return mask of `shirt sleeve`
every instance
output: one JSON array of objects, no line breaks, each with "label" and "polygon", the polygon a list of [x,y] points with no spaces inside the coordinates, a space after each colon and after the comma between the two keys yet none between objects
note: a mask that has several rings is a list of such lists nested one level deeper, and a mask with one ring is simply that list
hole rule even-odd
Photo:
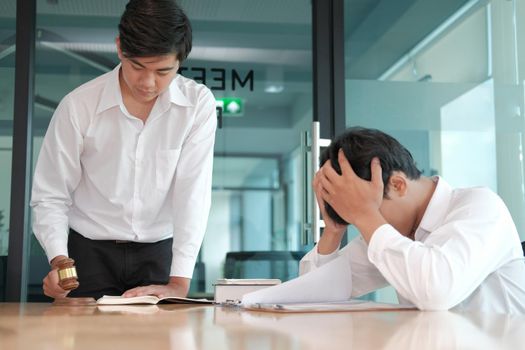
[{"label": "shirt sleeve", "polygon": [[504,263],[504,257],[509,254],[510,244],[513,240],[509,235],[517,234],[510,215],[501,200],[495,195],[475,199],[480,204],[473,206],[462,206],[450,212],[445,223],[430,234],[424,243],[411,240],[403,236],[390,225],[383,225],[376,230],[369,243],[368,257],[392,286],[405,298],[422,310],[447,310],[462,302],[481,284],[486,277]]},{"label": "shirt sleeve", "polygon": [[172,201],[174,229],[173,238],[173,256],[170,276],[191,278],[195,263],[206,229],[211,202],[211,196],[213,161],[213,153],[217,120],[216,115],[215,99],[209,90],[205,89],[197,103],[200,107],[196,113],[196,121],[182,147],[181,153],[175,174],[173,196]]},{"label": "shirt sleeve", "polygon": [[367,244],[361,236],[358,236],[343,248],[330,254],[326,255],[319,254],[316,246],[300,260],[300,274],[304,274],[317,268],[342,255],[349,261],[352,273],[352,297],[357,297],[386,286],[387,282],[376,267],[370,262],[367,256]]},{"label": "shirt sleeve", "polygon": [[59,255],[68,255],[67,242],[69,226],[67,213],[72,203],[71,194],[79,183],[81,174],[80,157],[83,145],[83,139],[78,122],[75,119],[74,107],[67,95],[58,106],[52,118],[43,141],[36,166],[33,178],[32,194],[30,204],[32,208],[33,232],[45,251],[49,261]]}]

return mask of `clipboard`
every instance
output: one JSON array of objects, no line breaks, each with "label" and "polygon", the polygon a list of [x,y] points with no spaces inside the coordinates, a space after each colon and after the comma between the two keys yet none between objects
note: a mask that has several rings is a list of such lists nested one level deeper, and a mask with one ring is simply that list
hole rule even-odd
[{"label": "clipboard", "polygon": [[395,304],[383,303],[352,299],[352,300],[336,302],[316,303],[259,303],[244,305],[242,309],[253,311],[257,311],[281,313],[301,313],[324,312],[351,312],[374,311],[404,311],[417,310],[417,308],[411,305]]}]

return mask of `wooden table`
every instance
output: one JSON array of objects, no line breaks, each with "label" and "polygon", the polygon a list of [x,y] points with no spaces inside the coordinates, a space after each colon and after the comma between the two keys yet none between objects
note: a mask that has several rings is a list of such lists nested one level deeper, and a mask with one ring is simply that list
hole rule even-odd
[{"label": "wooden table", "polygon": [[255,312],[221,307],[174,305],[146,306],[68,307],[36,303],[0,303],[0,349],[33,349],[38,350],[55,349],[87,349],[91,350],[108,349],[172,349],[183,350],[206,349],[245,349],[249,350],[270,349],[423,349],[525,349],[525,316],[516,316],[444,312],[421,312],[417,311],[285,314]]}]

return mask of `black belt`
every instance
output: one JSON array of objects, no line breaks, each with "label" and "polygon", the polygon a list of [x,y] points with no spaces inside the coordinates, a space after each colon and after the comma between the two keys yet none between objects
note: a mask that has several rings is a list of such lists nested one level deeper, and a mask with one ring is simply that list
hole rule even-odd
[{"label": "black belt", "polygon": [[[128,240],[94,240],[100,242],[104,242],[116,244],[131,244],[129,243],[138,244],[152,244],[149,242],[145,243],[141,242],[137,242]],[[84,236],[78,232],[70,228],[70,234],[75,234],[81,236],[82,238],[91,240],[93,240]]]},{"label": "black belt", "polygon": [[117,244],[135,243],[138,243],[136,242],[124,240],[111,240],[111,242],[113,242]]}]

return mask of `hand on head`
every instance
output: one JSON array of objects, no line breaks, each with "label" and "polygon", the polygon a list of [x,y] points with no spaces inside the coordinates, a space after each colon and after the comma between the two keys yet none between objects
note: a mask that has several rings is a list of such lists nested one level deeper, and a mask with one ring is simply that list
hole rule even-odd
[{"label": "hand on head", "polygon": [[316,194],[322,201],[327,203],[338,213],[341,218],[354,225],[363,233],[371,234],[378,224],[386,223],[379,210],[383,200],[383,195],[384,185],[382,179],[382,169],[378,158],[373,158],[370,165],[371,173],[371,181],[365,180],[356,175],[349,163],[342,150],[338,151],[338,159],[341,170],[341,176],[336,172],[329,161],[324,164],[316,176]]},{"label": "hand on head", "polygon": [[325,202],[323,198],[323,188],[321,182],[321,178],[324,176],[320,170],[315,176],[313,182],[313,187],[319,209],[322,217],[325,224],[324,233],[341,233],[345,231],[347,226],[339,223],[333,220],[330,215],[328,215],[326,211]]}]

